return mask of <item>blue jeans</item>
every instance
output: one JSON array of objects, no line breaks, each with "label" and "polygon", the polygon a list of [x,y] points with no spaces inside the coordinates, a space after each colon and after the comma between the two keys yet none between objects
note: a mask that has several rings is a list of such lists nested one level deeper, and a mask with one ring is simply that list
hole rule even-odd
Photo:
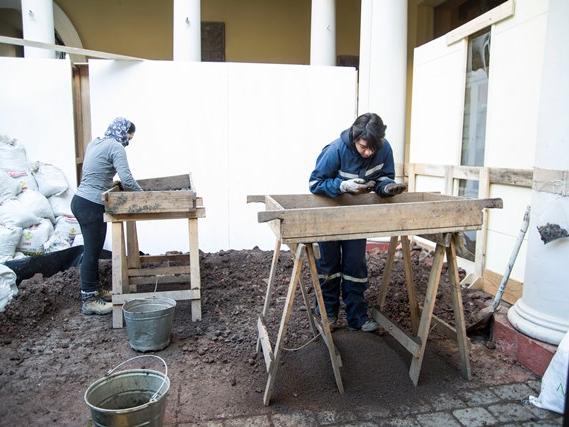
[{"label": "blue jeans", "polygon": [[71,205],[72,212],[79,222],[84,241],[84,250],[80,268],[81,291],[86,292],[93,292],[99,289],[99,284],[98,261],[103,248],[107,230],[107,226],[103,219],[104,210],[104,206],[90,201],[79,196],[75,195],[72,200]]},{"label": "blue jeans", "polygon": [[367,309],[367,304],[364,297],[364,292],[367,287],[367,266],[365,257],[366,249],[366,239],[324,242],[319,242],[320,257],[317,261],[317,267],[325,305],[328,317],[337,317],[340,305],[340,288],[346,308],[346,313],[349,326],[358,330],[368,320]]}]

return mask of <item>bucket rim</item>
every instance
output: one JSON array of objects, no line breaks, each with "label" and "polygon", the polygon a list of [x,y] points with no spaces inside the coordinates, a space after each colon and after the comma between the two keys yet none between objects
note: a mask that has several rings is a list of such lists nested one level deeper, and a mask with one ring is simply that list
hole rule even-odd
[{"label": "bucket rim", "polygon": [[122,305],[122,311],[126,313],[138,313],[128,310],[129,305],[133,305],[135,303],[146,303],[154,301],[161,301],[169,305],[169,306],[160,310],[164,310],[175,309],[177,304],[175,300],[171,298],[158,296],[151,296],[153,297],[142,298],[138,298],[130,300],[126,302]]},{"label": "bucket rim", "polygon": [[[89,385],[84,394],[84,401],[90,408],[103,413],[124,414],[141,410],[146,408],[153,404],[157,403],[164,399],[168,393],[170,388],[170,380],[168,376],[162,372],[151,369],[125,369],[127,370],[116,371],[109,375],[105,375]],[[162,377],[166,386],[163,393],[157,398],[149,401],[141,405],[130,408],[118,409],[117,410],[101,408],[89,402],[87,397],[88,397],[89,392],[102,382],[124,374],[129,374],[132,373],[152,373]]]}]

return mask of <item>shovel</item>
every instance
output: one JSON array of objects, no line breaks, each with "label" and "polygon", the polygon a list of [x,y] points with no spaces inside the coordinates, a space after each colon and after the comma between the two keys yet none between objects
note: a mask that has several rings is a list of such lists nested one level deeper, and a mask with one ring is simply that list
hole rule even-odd
[{"label": "shovel", "polygon": [[467,329],[467,335],[484,336],[489,336],[488,329],[490,329],[493,319],[493,317],[500,303],[512,270],[520,248],[528,228],[530,216],[530,206],[528,205],[525,212],[520,230],[505,271],[494,299],[491,305],[479,311],[475,317],[473,323]]}]

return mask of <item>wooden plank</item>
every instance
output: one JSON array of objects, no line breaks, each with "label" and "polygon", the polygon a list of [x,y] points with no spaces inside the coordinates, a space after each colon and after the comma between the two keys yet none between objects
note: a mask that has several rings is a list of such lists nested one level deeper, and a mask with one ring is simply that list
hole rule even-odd
[{"label": "wooden plank", "polygon": [[30,40],[10,37],[0,36],[0,43],[14,45],[39,48],[67,53],[77,55],[83,55],[95,58],[121,60],[140,61],[144,60],[141,58],[129,56],[86,49],[53,44]]},{"label": "wooden plank", "polygon": [[452,165],[448,165],[446,166],[445,179],[445,189],[444,193],[447,195],[453,195],[454,185],[453,167]]},{"label": "wooden plank", "polygon": [[480,167],[466,166],[460,166],[454,165],[452,168],[452,175],[454,179],[458,179],[473,180],[475,181],[479,180]]},{"label": "wooden plank", "polygon": [[[477,232],[476,236],[475,259],[475,274],[481,277],[484,270],[486,261],[487,232],[488,228],[488,209],[483,209],[482,213],[483,215],[483,223],[481,229]],[[481,198],[487,198],[490,194],[490,187],[489,172],[488,168],[482,168],[480,172],[479,188],[478,197]]]},{"label": "wooden plank", "polygon": [[399,327],[377,309],[372,307],[371,314],[377,323],[381,326],[394,338],[409,352],[415,357],[419,356],[421,347],[419,343],[415,341],[415,339],[408,335],[404,330]]},{"label": "wooden plank", "polygon": [[550,193],[560,195],[565,197],[569,196],[569,170],[553,170],[549,169],[535,168],[533,176],[533,183],[532,188],[537,191]]},{"label": "wooden plank", "polygon": [[179,175],[171,176],[154,178],[137,180],[138,184],[142,187],[144,191],[165,191],[186,190],[191,191],[191,185],[190,178],[188,174]]},{"label": "wooden plank", "polygon": [[418,355],[414,356],[412,360],[409,375],[415,386],[418,384],[419,377],[431,323],[432,316],[436,298],[444,256],[445,248],[441,245],[437,245],[436,247],[424,301],[424,308],[422,312],[417,335],[421,344]]},{"label": "wooden plank", "polygon": [[318,277],[318,273],[312,245],[307,245],[306,250],[307,258],[313,287],[316,297],[321,320],[322,331],[327,345],[335,379],[340,394],[344,394],[344,389],[337,356],[337,352],[331,333],[330,326],[322,293]]},{"label": "wooden plank", "polygon": [[269,372],[274,359],[274,355],[271,346],[269,338],[267,329],[264,321],[262,317],[259,317],[258,320],[257,325],[259,341],[262,349],[267,372]]},{"label": "wooden plank", "polygon": [[[482,208],[489,207],[502,207],[502,199],[487,199],[483,200],[469,199],[416,203],[404,203],[363,206],[349,206],[301,209],[291,209],[283,211],[267,211],[257,213],[260,222],[276,219],[282,219],[281,230],[283,239],[308,236],[324,236],[335,234],[379,233],[400,230],[412,230],[432,228],[455,227],[459,230],[466,226],[482,226]],[[352,221],[353,218],[358,218],[358,221]]]},{"label": "wooden plank", "polygon": [[451,293],[454,313],[456,334],[463,376],[470,381],[471,377],[470,356],[468,343],[468,339],[466,335],[466,325],[464,316],[462,298],[460,286],[460,282],[457,265],[456,250],[453,242],[450,247],[446,248],[446,252],[448,269],[448,274],[451,286]]},{"label": "wooden plank", "polygon": [[[201,288],[200,276],[199,253],[198,224],[198,219],[188,219],[189,231],[189,247],[190,251],[189,255],[190,261],[191,289],[199,292]],[[195,300],[191,302],[192,317],[192,321],[200,321],[202,317],[201,308],[201,300]]]},{"label": "wooden plank", "polygon": [[269,371],[263,399],[264,405],[268,406],[273,391],[280,362],[280,358],[289,320],[292,313],[292,307],[294,302],[298,281],[300,277],[302,269],[302,264],[301,260],[305,247],[301,243],[297,248],[295,255],[291,279],[289,284],[283,312],[276,341],[274,353],[274,359]]},{"label": "wooden plank", "polygon": [[195,300],[200,298],[200,293],[192,290],[185,289],[183,290],[177,290],[153,292],[130,293],[126,294],[113,295],[113,304],[119,305],[131,300],[138,299],[150,298],[155,297],[163,297],[170,298],[176,300]]},{"label": "wooden plank", "polygon": [[404,268],[406,280],[405,280],[408,296],[412,331],[415,335],[418,329],[419,321],[419,315],[416,294],[416,290],[413,275],[411,258],[410,243],[407,236],[401,236]]},{"label": "wooden plank", "polygon": [[186,275],[190,273],[190,266],[170,266],[168,267],[154,267],[138,268],[128,269],[128,273],[129,277],[159,276],[168,275],[177,275],[186,274]]},{"label": "wooden plank", "polygon": [[[485,268],[482,279],[483,283],[483,291],[491,295],[495,295],[497,291],[503,275],[501,275]],[[511,304],[513,304],[522,297],[523,283],[510,278],[507,283],[502,299]]]},{"label": "wooden plank", "polygon": [[265,195],[247,195],[246,202],[249,203],[265,203]]},{"label": "wooden plank", "polygon": [[471,20],[446,34],[446,41],[447,45],[453,44],[485,28],[495,24],[514,15],[514,0],[509,0],[504,3],[477,17]]},{"label": "wooden plank", "polygon": [[126,273],[126,259],[124,243],[123,228],[123,222],[113,223],[111,228],[112,230],[112,277],[113,307],[112,320],[113,328],[123,328],[122,308],[115,305],[115,298],[128,291],[129,282]]},{"label": "wooden plank", "polygon": [[[264,318],[267,316],[271,301],[272,295],[272,290],[274,285],[280,253],[281,245],[281,241],[278,239],[276,239],[268,280],[266,282],[267,286],[264,303],[262,311],[262,317]],[[257,354],[260,349],[260,341],[258,338],[256,348]],[[296,250],[291,252],[296,253]]]},{"label": "wooden plank", "polygon": [[[287,238],[282,239],[283,244],[304,243],[309,244],[307,243],[326,241],[349,240],[370,238],[377,237],[388,237],[406,235],[426,235],[426,233],[444,233],[461,231],[476,230],[480,229],[480,225],[471,225],[473,226],[451,227],[445,227],[437,229],[433,228],[425,229],[413,229],[389,231],[380,231],[365,233],[355,233],[351,234],[347,233],[341,234],[333,234],[314,236],[306,236]],[[430,250],[433,247],[426,248]]]},{"label": "wooden plank", "polygon": [[442,165],[424,164],[414,163],[413,165],[414,171],[416,175],[422,175],[438,177],[445,177],[446,171],[446,165]]},{"label": "wooden plank", "polygon": [[383,272],[382,280],[382,284],[381,288],[379,292],[379,309],[383,310],[385,303],[387,294],[391,280],[391,275],[397,246],[398,242],[398,236],[393,236],[390,240],[387,257],[385,265]]},{"label": "wooden plank", "polygon": [[408,192],[413,194],[416,190],[416,177],[415,164],[411,163],[409,163],[407,168],[408,172]]},{"label": "wooden plank", "polygon": [[104,193],[105,212],[112,215],[137,214],[171,213],[178,212],[188,212],[196,210],[195,197],[195,193],[188,191],[121,191],[119,192],[110,192]]},{"label": "wooden plank", "polygon": [[190,275],[178,275],[176,276],[148,276],[132,277],[129,279],[131,284],[136,285],[152,284],[153,285],[157,283],[160,284],[172,284],[177,283],[182,284],[191,282]]},{"label": "wooden plank", "polygon": [[171,254],[169,255],[144,255],[140,256],[141,261],[144,266],[144,264],[157,263],[168,262],[183,263],[189,266],[189,254]]},{"label": "wooden plank", "polygon": [[323,326],[319,318],[310,313],[312,319],[316,329],[320,335],[325,345],[326,345],[329,349],[331,345],[334,349],[336,357],[336,361],[339,367],[343,367],[343,363],[340,354],[334,344],[329,342]]},{"label": "wooden plank", "polygon": [[534,173],[532,169],[522,169],[500,168],[489,168],[489,175],[490,183],[493,184],[510,185],[528,188],[532,188],[533,177]]},{"label": "wooden plank", "polygon": [[136,222],[126,222],[127,240],[127,263],[129,269],[135,269],[140,268],[141,264],[139,252],[138,237],[137,235]]},{"label": "wooden plank", "polygon": [[207,215],[206,214],[205,208],[198,208],[185,212],[154,213],[132,214],[112,214],[104,213],[104,222],[127,221],[159,220],[176,219],[203,218]]}]

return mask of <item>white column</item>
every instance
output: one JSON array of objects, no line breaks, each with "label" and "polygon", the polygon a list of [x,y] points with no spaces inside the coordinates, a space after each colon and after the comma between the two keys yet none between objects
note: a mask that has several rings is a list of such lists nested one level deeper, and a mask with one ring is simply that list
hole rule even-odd
[{"label": "white column", "polygon": [[311,65],[323,65],[336,66],[336,45],[335,0],[312,0],[311,13],[311,31],[310,62]]},{"label": "white column", "polygon": [[[54,18],[53,11],[53,0],[21,0],[23,35],[23,39],[42,42],[46,43],[55,44]],[[55,51],[48,49],[28,47],[24,47],[24,57],[49,58],[55,58]]]},{"label": "white column", "polygon": [[[565,196],[539,190],[545,185],[534,181],[534,189],[532,195],[532,220],[529,232],[523,295],[508,312],[508,318],[513,325],[522,332],[536,339],[557,345],[569,328],[569,238],[562,238],[544,245],[536,228],[550,222],[569,230],[569,184],[560,181],[552,184]],[[569,43],[569,2],[565,0],[550,0],[547,22],[547,32],[544,50],[544,62],[541,88],[535,163],[536,169],[569,170],[569,121],[565,119],[569,106],[569,51],[567,47]]]},{"label": "white column", "polygon": [[406,77],[407,73],[407,1],[401,0],[362,0],[361,9],[358,114],[373,112],[379,114],[387,126],[386,137],[392,145],[395,163],[403,163],[405,134]]},{"label": "white column", "polygon": [[201,15],[200,0],[174,0],[173,8],[174,12],[173,33],[173,60],[201,61]]}]

